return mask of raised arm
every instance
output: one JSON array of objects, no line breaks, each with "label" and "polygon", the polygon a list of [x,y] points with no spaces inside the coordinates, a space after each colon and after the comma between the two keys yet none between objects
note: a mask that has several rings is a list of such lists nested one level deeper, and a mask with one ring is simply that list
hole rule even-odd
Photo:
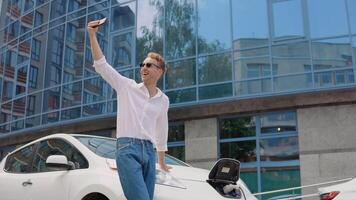
[{"label": "raised arm", "polygon": [[87,28],[91,47],[92,55],[92,56],[94,60],[94,65],[95,71],[99,73],[105,81],[109,83],[111,87],[115,89],[119,94],[121,90],[120,88],[122,88],[126,86],[131,83],[134,83],[134,81],[123,76],[110,65],[107,62],[98,42],[96,34],[98,30],[98,26],[97,26],[93,28],[92,25],[98,24],[99,19],[95,21],[93,21],[89,22]]}]

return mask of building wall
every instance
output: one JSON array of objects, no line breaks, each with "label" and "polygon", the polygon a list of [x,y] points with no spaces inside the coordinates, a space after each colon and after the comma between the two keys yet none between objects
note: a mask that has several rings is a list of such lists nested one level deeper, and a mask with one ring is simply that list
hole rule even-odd
[{"label": "building wall", "polygon": [[[302,185],[306,185],[311,184],[342,179],[356,176],[356,136],[355,132],[356,128],[356,107],[355,103],[350,105],[346,105],[306,108],[297,110],[298,119],[299,139],[301,174]],[[316,188],[302,190],[304,194],[308,194],[312,192],[316,192]]]}]

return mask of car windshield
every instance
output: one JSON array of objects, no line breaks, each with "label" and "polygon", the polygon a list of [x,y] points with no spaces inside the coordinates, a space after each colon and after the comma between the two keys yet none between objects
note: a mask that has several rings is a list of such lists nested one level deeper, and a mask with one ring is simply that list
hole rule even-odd
[{"label": "car windshield", "polygon": [[[116,139],[110,138],[97,137],[83,136],[73,136],[77,139],[94,153],[102,157],[111,159],[115,159],[116,155]],[[173,157],[166,154],[165,159],[166,163],[171,165],[188,166],[190,166],[189,165]]]}]

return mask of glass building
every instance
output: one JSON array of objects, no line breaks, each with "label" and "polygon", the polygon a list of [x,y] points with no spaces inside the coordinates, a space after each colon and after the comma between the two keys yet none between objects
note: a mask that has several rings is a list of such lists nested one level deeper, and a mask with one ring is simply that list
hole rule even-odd
[{"label": "glass building", "polygon": [[[168,71],[159,83],[159,87],[168,95],[170,103],[169,153],[198,167],[209,168],[218,158],[227,157],[236,158],[242,162],[241,176],[254,193],[295,186],[342,175],[335,173],[313,177],[309,176],[310,169],[309,156],[327,155],[334,149],[343,149],[345,153],[353,152],[356,146],[317,148],[319,140],[310,140],[310,137],[332,137],[329,120],[336,116],[344,116],[334,124],[347,124],[335,128],[334,132],[354,129],[352,123],[345,123],[354,118],[351,112],[354,108],[355,97],[356,25],[356,0],[4,0],[0,1],[0,159],[15,147],[38,137],[58,132],[81,133],[114,136],[117,101],[116,93],[94,70],[86,28],[87,22],[105,17],[109,20],[98,32],[97,37],[107,59],[124,76],[140,81],[138,65],[150,51],[161,53],[167,61]],[[297,190],[276,194],[258,196],[263,199],[287,193],[301,193],[306,191]],[[344,137],[352,139],[352,134],[347,131]],[[307,120],[314,113],[321,115]],[[313,136],[313,133],[325,134]]]}]

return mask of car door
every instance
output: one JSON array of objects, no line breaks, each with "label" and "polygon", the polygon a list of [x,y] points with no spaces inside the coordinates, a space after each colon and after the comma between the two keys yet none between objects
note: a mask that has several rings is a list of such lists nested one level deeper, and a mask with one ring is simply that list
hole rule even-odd
[{"label": "car door", "polygon": [[[70,144],[62,139],[55,138],[53,139],[48,139],[40,142],[38,146],[37,150],[35,154],[32,166],[32,174],[31,180],[33,183],[31,190],[29,194],[33,200],[47,199],[56,200],[68,200],[70,190],[69,186],[71,185],[71,179],[78,169],[88,168],[88,163],[82,155]],[[63,168],[55,168],[46,166],[46,159],[52,155],[63,155],[67,157],[68,161],[72,161],[76,169],[70,170]]]},{"label": "car door", "polygon": [[4,171],[1,175],[0,185],[0,200],[29,200],[28,196],[32,185],[30,178],[31,176],[30,171],[30,167],[33,159],[33,155],[35,150],[35,143],[26,147],[20,149],[9,155],[6,159],[4,167]]}]

